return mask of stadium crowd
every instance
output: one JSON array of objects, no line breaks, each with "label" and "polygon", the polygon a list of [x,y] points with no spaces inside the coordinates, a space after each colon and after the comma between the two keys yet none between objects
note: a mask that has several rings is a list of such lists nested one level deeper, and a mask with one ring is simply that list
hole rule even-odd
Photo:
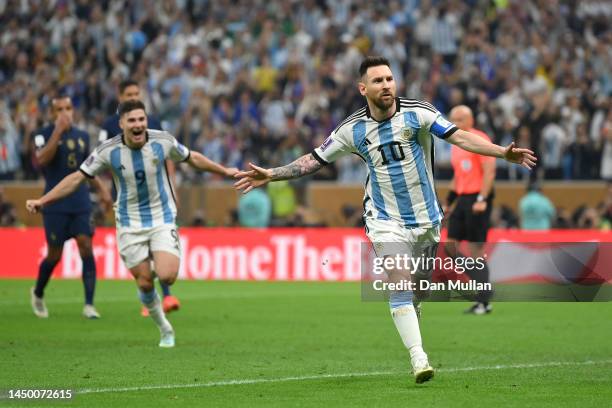
[{"label": "stadium crowd", "polygon": [[[73,97],[77,126],[88,130],[95,147],[102,120],[117,110],[117,87],[121,81],[131,77],[140,83],[148,110],[160,119],[164,128],[186,144],[225,166],[243,168],[250,160],[266,167],[289,162],[320,144],[342,119],[365,103],[356,88],[357,66],[364,55],[380,54],[390,59],[400,95],[430,101],[444,114],[462,102],[475,110],[476,126],[504,145],[515,139],[520,146],[533,148],[541,159],[537,171],[530,174],[498,162],[498,179],[612,179],[612,28],[612,3],[608,1],[520,0],[391,0],[373,4],[366,0],[245,1],[235,0],[111,0],[95,2],[80,0],[0,1],[0,93],[0,180],[38,179],[41,173],[33,153],[32,133],[48,119],[50,98],[59,92]],[[365,179],[365,169],[358,157],[352,155],[316,174],[316,178],[358,183]],[[450,145],[440,142],[436,148],[436,178],[450,178]],[[201,176],[181,168],[178,178],[191,181]]]}]

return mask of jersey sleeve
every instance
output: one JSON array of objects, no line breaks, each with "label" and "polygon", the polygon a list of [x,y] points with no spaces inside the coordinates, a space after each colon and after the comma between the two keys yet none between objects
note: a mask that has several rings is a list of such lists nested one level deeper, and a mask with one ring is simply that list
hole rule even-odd
[{"label": "jersey sleeve", "polygon": [[93,178],[98,174],[105,169],[108,164],[108,160],[104,157],[104,153],[99,146],[89,156],[81,165],[79,169],[83,174],[89,178]]},{"label": "jersey sleeve", "polygon": [[348,136],[347,126],[334,130],[320,146],[313,150],[312,154],[321,164],[326,165],[349,153],[355,152],[355,147],[352,138]]},{"label": "jersey sleeve", "polygon": [[187,161],[190,157],[190,151],[187,147],[182,144],[175,138],[168,133],[167,134],[171,136],[171,143],[169,151],[169,158],[175,162],[182,162]]},{"label": "jersey sleeve", "polygon": [[441,139],[446,139],[456,131],[459,129],[456,126],[445,118],[439,111],[431,109],[421,109],[421,115],[423,123],[422,122],[423,126],[429,128],[430,133],[437,137]]},{"label": "jersey sleeve", "polygon": [[106,129],[102,128],[99,132],[98,135],[98,143],[101,143],[107,140],[109,135],[108,136],[108,132]]}]

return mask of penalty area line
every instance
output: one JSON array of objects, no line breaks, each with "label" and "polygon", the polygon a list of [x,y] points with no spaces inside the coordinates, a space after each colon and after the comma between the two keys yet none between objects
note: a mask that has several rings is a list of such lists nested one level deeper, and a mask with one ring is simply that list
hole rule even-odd
[{"label": "penalty area line", "polygon": [[[152,390],[177,389],[184,388],[202,388],[222,386],[245,385],[287,382],[328,379],[336,379],[356,377],[384,376],[386,375],[405,374],[405,372],[387,371],[373,371],[371,372],[364,372],[324,374],[270,378],[224,380],[201,383],[177,384],[167,384],[143,386],[125,387],[93,388],[78,390],[77,394],[115,393],[124,392],[134,392]],[[518,364],[483,366],[444,368],[435,369],[439,373],[450,373],[489,370],[524,369],[569,366],[578,366],[604,364],[612,364],[612,360],[587,360],[589,361],[567,362],[545,362]]]}]

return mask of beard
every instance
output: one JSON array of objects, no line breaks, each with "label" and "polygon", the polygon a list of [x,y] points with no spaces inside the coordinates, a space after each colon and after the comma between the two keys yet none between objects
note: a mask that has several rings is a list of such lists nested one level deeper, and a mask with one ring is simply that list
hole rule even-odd
[{"label": "beard", "polygon": [[142,128],[135,128],[131,131],[133,135],[138,136],[144,133],[145,129],[144,127]]},{"label": "beard", "polygon": [[383,97],[372,99],[372,103],[378,108],[381,110],[385,111],[392,107],[394,102],[395,102],[395,99],[392,94],[389,95],[392,96],[388,99],[383,99]]}]

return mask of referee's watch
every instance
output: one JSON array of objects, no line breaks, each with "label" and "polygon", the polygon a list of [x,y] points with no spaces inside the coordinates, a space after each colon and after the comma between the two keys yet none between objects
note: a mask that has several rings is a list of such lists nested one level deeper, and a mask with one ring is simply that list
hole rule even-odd
[{"label": "referee's watch", "polygon": [[485,201],[486,198],[481,194],[478,194],[476,200],[477,202],[481,202]]}]

